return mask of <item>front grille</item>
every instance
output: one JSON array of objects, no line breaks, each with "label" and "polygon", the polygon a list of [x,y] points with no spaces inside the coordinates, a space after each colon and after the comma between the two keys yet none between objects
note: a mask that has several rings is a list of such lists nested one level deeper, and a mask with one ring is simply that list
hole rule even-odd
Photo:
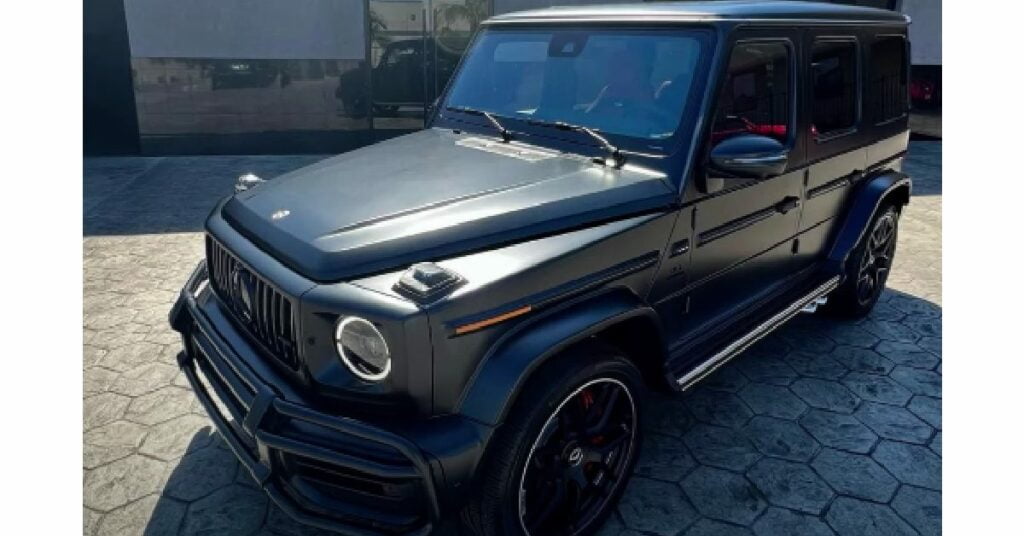
[{"label": "front grille", "polygon": [[298,369],[298,362],[294,310],[291,300],[241,262],[215,240],[206,236],[207,263],[212,287],[238,321],[254,339],[260,343],[267,352],[293,369]]}]

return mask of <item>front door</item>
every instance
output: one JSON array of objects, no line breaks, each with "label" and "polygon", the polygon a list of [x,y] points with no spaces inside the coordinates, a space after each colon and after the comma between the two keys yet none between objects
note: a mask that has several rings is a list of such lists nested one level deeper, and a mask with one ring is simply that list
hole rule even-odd
[{"label": "front door", "polygon": [[[666,327],[677,334],[674,347],[678,349],[697,336],[713,332],[784,281],[792,266],[793,240],[799,221],[804,172],[799,170],[760,180],[729,177],[704,165],[699,169],[696,183],[687,188],[684,204],[690,207],[689,245],[691,249],[685,287],[670,307],[676,310],[677,326]],[[732,136],[743,134],[758,134],[777,138],[790,148],[790,171],[802,160],[794,128],[796,117],[794,108],[795,62],[794,38],[780,38],[777,31],[769,37],[750,32],[739,36],[733,45],[728,66],[721,85],[705,154],[717,143]],[[682,237],[674,235],[672,243],[681,243]],[[679,299],[686,300],[680,316]]]}]

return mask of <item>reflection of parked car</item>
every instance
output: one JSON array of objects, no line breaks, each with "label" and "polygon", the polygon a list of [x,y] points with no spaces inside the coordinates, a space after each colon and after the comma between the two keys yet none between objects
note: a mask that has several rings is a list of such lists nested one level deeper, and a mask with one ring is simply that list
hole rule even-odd
[{"label": "reflection of parked car", "polygon": [[269,86],[277,79],[279,72],[266,60],[218,60],[213,63],[211,77],[212,89],[245,88],[260,88]]},{"label": "reflection of parked car", "polygon": [[[392,115],[403,105],[422,109],[424,105],[426,84],[433,82],[426,74],[436,72],[437,79],[443,84],[451,75],[460,59],[459,55],[441,47],[435,47],[432,40],[412,39],[393,42],[387,45],[378,64],[372,71],[373,95],[373,110],[376,115]],[[341,100],[346,113],[355,117],[361,117],[367,115],[364,75],[363,70],[352,70],[341,75],[335,94],[337,99]]]},{"label": "reflection of parked car", "polygon": [[[424,130],[359,149],[266,182],[245,176],[206,219],[206,259],[196,267],[169,316],[184,343],[179,365],[226,443],[273,501],[298,520],[349,534],[425,534],[459,513],[470,534],[504,536],[593,535],[609,516],[633,472],[643,431],[641,406],[646,388],[687,390],[801,311],[862,318],[877,304],[893,262],[901,211],[910,200],[910,178],[899,170],[908,145],[906,17],[891,11],[832,4],[751,1],[666,3],[554,8],[503,15],[487,21]],[[392,104],[421,97],[396,92]],[[381,69],[397,83],[405,71]]]}]

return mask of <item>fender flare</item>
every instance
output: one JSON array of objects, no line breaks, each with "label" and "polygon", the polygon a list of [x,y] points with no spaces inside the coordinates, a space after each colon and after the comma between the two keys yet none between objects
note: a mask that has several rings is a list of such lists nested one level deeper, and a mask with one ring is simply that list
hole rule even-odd
[{"label": "fender flare", "polygon": [[625,287],[574,302],[515,328],[496,342],[483,358],[456,408],[456,412],[466,417],[491,426],[501,424],[527,380],[537,368],[568,347],[621,322],[640,316],[647,317],[658,326],[656,312]]},{"label": "fender flare", "polygon": [[902,207],[909,203],[911,192],[911,178],[902,172],[888,171],[867,180],[855,193],[849,209],[828,253],[827,260],[829,268],[837,272],[842,272],[848,257],[860,241],[875,213],[885,200],[894,199]]}]

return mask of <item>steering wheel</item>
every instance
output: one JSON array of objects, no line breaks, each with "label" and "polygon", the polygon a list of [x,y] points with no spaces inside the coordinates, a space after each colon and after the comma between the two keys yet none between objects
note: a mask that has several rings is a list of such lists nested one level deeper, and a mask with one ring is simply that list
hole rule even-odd
[{"label": "steering wheel", "polygon": [[[644,118],[647,128],[648,134],[653,134],[655,130],[660,131],[670,128],[674,128],[678,121],[678,118],[662,109],[653,101],[649,103],[641,103],[634,101],[609,100],[606,93],[607,85],[598,95],[594,102],[584,110],[584,115],[598,116],[615,113],[631,115],[638,115]],[[658,128],[665,125],[665,128]]]},{"label": "steering wheel", "polygon": [[645,104],[633,102],[628,102],[621,103],[604,99],[600,99],[585,110],[584,114],[595,117],[606,116],[614,114],[621,114],[627,116],[642,117],[645,135],[662,134],[666,131],[673,130],[678,122],[678,118],[662,109],[654,103]]}]

